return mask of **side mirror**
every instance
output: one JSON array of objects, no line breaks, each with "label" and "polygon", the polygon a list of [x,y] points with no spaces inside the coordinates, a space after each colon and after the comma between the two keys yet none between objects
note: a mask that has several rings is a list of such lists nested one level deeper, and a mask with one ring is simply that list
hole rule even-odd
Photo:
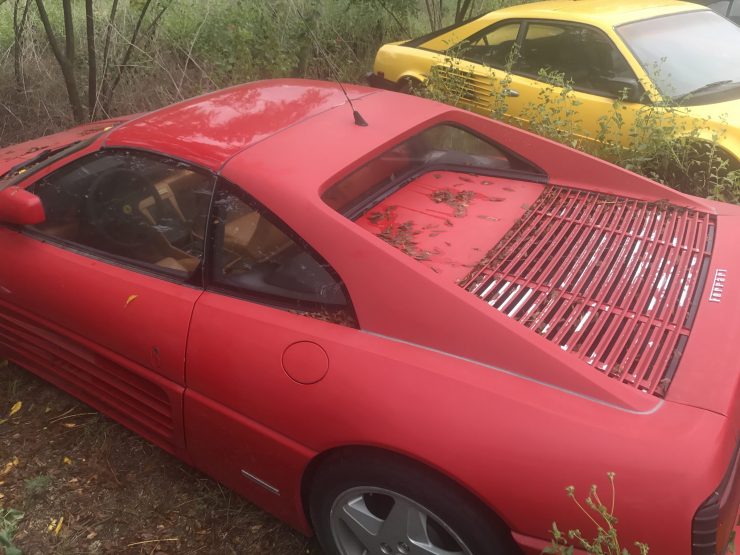
[{"label": "side mirror", "polygon": [[642,87],[636,79],[630,78],[611,77],[603,79],[602,85],[607,92],[613,95],[617,98],[622,98],[627,102],[637,103],[641,101],[643,93]]},{"label": "side mirror", "polygon": [[0,223],[4,223],[20,225],[33,225],[42,223],[45,219],[45,213],[40,198],[24,189],[14,186],[0,190]]}]

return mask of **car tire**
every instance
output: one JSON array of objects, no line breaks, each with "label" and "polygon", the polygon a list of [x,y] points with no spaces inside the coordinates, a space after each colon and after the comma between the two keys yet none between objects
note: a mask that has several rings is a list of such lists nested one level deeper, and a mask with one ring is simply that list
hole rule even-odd
[{"label": "car tire", "polygon": [[399,80],[398,85],[398,92],[419,96],[423,90],[425,86],[423,82],[415,78],[411,77],[404,77]]},{"label": "car tire", "polygon": [[470,494],[449,480],[419,464],[397,456],[338,456],[322,464],[313,480],[309,507],[312,524],[325,555],[404,555],[412,553],[476,555],[512,555],[519,552],[502,522]]}]

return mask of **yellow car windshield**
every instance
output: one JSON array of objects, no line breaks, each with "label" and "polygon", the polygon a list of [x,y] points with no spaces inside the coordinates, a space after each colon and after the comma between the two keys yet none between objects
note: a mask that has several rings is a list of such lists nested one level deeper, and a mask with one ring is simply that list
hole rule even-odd
[{"label": "yellow car windshield", "polygon": [[704,104],[740,98],[740,28],[724,18],[710,11],[697,11],[670,15],[618,26],[617,31],[643,67],[663,96],[681,101],[685,104]]}]

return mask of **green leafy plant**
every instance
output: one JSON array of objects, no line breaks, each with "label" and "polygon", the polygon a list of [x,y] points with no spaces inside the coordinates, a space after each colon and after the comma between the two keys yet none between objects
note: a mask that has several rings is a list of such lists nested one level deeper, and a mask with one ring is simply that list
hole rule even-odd
[{"label": "green leafy plant", "polygon": [[583,131],[579,114],[578,107],[582,104],[573,93],[573,83],[561,73],[541,69],[538,74],[539,80],[548,84],[538,92],[538,100],[525,106],[522,115],[526,127],[539,135],[547,137],[572,147],[584,149],[583,144]]},{"label": "green leafy plant", "polygon": [[4,549],[5,555],[22,555],[22,551],[13,544],[13,537],[16,531],[18,524],[25,514],[15,509],[4,509],[0,508],[0,548]]},{"label": "green leafy plant", "polygon": [[[602,502],[598,494],[597,485],[592,485],[588,495],[582,504],[576,497],[574,486],[567,486],[566,491],[567,495],[596,527],[596,536],[590,540],[578,529],[573,529],[565,533],[560,530],[554,521],[550,532],[552,536],[551,545],[544,549],[544,554],[570,555],[574,554],[574,546],[569,543],[574,542],[588,553],[598,555],[630,555],[630,551],[620,545],[616,526],[618,522],[615,513],[616,491],[614,481],[615,475],[612,471],[608,475],[611,488],[611,500],[608,506]],[[635,541],[636,555],[647,555],[649,551],[648,545]]]},{"label": "green leafy plant", "polygon": [[38,495],[44,492],[48,489],[51,482],[51,478],[47,475],[38,475],[31,478],[25,479],[25,488],[28,494],[32,496]]}]

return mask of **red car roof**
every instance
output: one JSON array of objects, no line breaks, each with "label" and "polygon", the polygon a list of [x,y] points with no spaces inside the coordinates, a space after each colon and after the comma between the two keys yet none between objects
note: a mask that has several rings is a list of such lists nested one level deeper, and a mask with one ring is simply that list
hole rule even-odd
[{"label": "red car roof", "polygon": [[[347,103],[338,83],[285,79],[244,84],[188,100],[145,115],[125,124],[111,132],[105,143],[109,147],[129,147],[164,152],[171,156],[192,162],[212,170],[218,170],[233,156],[248,147],[313,116]],[[377,92],[369,88],[345,85],[345,89],[352,100]]]}]

